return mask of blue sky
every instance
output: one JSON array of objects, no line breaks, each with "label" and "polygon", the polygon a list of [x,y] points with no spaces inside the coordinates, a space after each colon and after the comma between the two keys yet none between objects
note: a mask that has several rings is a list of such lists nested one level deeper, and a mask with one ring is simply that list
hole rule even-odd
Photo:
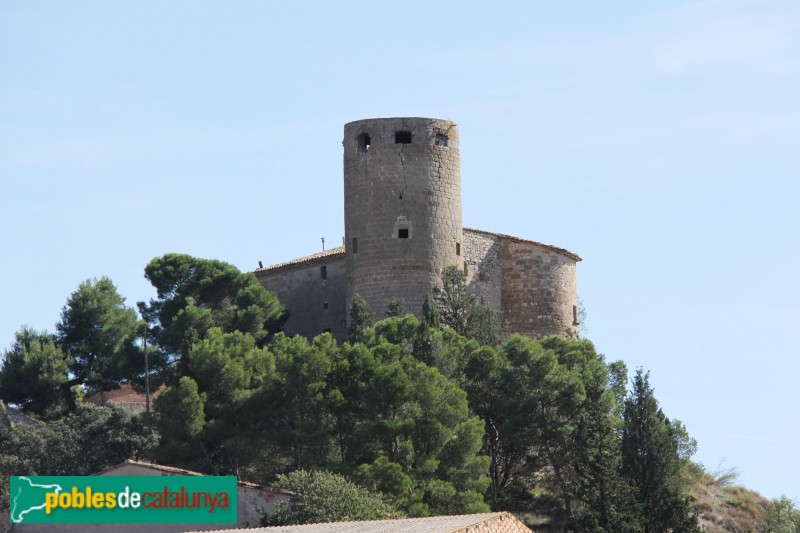
[{"label": "blue sky", "polygon": [[130,304],[155,296],[142,271],[151,258],[171,251],[224,260],[246,270],[319,251],[321,236],[332,246],[343,236],[341,131],[345,122],[370,117],[425,116],[455,120],[460,126],[464,225],[560,245],[579,254],[578,289],[588,311],[589,336],[607,357],[648,369],[665,414],[682,420],[700,445],[697,459],[713,470],[722,460],[741,471],[741,482],[769,497],[800,497],[800,463],[797,459],[800,361],[795,333],[800,323],[798,180],[800,173],[800,3],[785,1],[539,2],[487,5],[473,2],[329,3],[94,1],[1,3],[0,14],[0,346],[8,348],[21,324],[52,331],[67,298],[85,278],[110,276]]}]

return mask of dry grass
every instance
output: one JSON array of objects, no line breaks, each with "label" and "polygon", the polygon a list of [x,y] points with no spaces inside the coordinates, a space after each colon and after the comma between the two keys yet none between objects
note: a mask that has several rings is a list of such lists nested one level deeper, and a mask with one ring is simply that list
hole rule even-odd
[{"label": "dry grass", "polygon": [[701,527],[708,533],[766,533],[765,525],[766,511],[769,501],[757,493],[739,486],[723,486],[712,479],[695,482],[691,489],[691,494],[695,499],[695,507],[700,518]]}]

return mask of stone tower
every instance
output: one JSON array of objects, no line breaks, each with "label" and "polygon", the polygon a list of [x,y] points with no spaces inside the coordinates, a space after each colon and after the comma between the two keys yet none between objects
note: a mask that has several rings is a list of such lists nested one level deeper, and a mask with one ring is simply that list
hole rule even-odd
[{"label": "stone tower", "polygon": [[457,124],[449,121],[425,118],[384,118],[350,122],[344,126],[344,169],[346,304],[348,309],[356,293],[364,298],[377,318],[384,318],[389,298],[403,298],[407,311],[420,316],[424,297],[435,286],[440,284],[442,269],[450,264],[464,268],[459,141]]}]

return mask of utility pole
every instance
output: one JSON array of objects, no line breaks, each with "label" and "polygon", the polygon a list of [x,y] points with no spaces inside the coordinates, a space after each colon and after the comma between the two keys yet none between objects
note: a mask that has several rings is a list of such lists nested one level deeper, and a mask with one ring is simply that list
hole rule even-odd
[{"label": "utility pole", "polygon": [[150,399],[149,376],[149,365],[147,349],[147,324],[145,321],[144,328],[143,344],[144,350],[145,376],[145,384],[146,406],[146,413],[149,418],[150,412]]}]

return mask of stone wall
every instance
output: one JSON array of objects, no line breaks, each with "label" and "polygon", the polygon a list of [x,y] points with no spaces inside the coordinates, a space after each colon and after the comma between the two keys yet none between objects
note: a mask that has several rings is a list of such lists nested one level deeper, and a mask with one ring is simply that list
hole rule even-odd
[{"label": "stone wall", "polygon": [[389,118],[355,121],[344,126],[344,170],[346,269],[347,276],[346,309],[356,293],[365,299],[376,316],[383,316],[388,299],[403,298],[407,311],[420,316],[424,295],[440,282],[442,270],[445,266],[464,262],[460,251],[462,244],[460,164],[457,125],[449,121],[423,118]]},{"label": "stone wall", "polygon": [[501,296],[504,322],[509,332],[517,333],[536,338],[548,335],[565,335],[568,330],[577,331],[577,307],[576,262],[579,258],[573,254],[566,254],[551,247],[502,235],[500,241],[502,272]]},{"label": "stone wall", "polygon": [[472,229],[464,228],[464,261],[466,265],[467,283],[471,290],[477,297],[479,303],[491,306],[499,316],[502,312],[502,299],[501,287],[502,275],[500,249],[500,237],[497,235]]},{"label": "stone wall", "polygon": [[289,310],[290,316],[284,327],[284,332],[289,336],[297,334],[310,338],[314,337],[325,331],[330,331],[336,340],[342,342],[346,337],[345,318],[347,314],[345,303],[345,266],[343,250],[339,248],[303,261],[256,270],[254,273],[265,288],[276,293],[279,299]]}]

